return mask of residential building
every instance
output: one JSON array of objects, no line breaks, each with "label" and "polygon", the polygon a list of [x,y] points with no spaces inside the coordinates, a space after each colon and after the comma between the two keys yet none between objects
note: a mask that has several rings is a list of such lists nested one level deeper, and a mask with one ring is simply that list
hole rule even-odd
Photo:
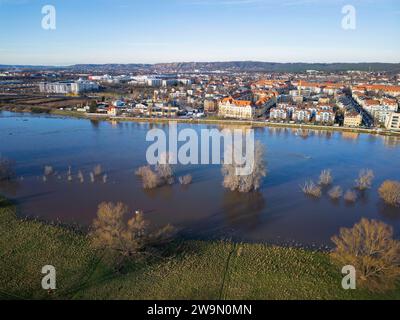
[{"label": "residential building", "polygon": [[356,112],[346,112],[344,118],[344,126],[347,127],[359,127],[362,123],[362,115]]},{"label": "residential building", "polygon": [[387,119],[385,125],[386,128],[390,130],[400,131],[400,113],[392,112]]},{"label": "residential building", "polygon": [[204,111],[208,113],[212,113],[217,111],[218,109],[218,101],[215,99],[205,99],[204,102]]},{"label": "residential building", "polygon": [[275,92],[270,92],[266,93],[263,97],[255,101],[254,97],[251,92],[244,92],[243,94],[239,94],[235,95],[235,98],[231,97],[228,97],[221,100],[218,107],[218,111],[220,116],[228,118],[245,119],[254,119],[262,116],[266,114],[268,110],[272,108],[277,102],[277,96]]},{"label": "residential building", "polygon": [[94,91],[98,91],[99,87],[97,83],[91,81],[81,80],[76,81],[71,81],[49,82],[43,82],[39,84],[39,88],[40,92],[44,93],[65,94],[79,94],[85,92]]}]

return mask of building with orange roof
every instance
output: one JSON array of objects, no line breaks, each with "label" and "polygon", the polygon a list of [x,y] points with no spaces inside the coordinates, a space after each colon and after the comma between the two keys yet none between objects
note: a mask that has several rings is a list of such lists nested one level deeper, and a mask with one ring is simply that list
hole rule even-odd
[{"label": "building with orange roof", "polygon": [[[262,116],[272,107],[277,104],[277,95],[274,93],[269,93],[265,92],[261,97],[254,95],[248,99],[249,97],[248,92],[245,92],[243,96],[227,97],[223,99],[219,102],[218,108],[218,112],[219,116],[227,118],[244,119],[254,119]],[[243,97],[248,98],[243,100]]]}]

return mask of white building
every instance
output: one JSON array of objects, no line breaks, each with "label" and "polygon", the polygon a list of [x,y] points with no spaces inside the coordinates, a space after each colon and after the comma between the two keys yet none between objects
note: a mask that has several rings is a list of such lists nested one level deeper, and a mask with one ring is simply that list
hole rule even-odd
[{"label": "white building", "polygon": [[270,119],[275,120],[286,120],[288,118],[288,114],[286,110],[281,108],[272,108],[270,112]]},{"label": "white building", "polygon": [[385,125],[386,128],[390,130],[400,131],[400,113],[392,112],[387,119]]},{"label": "white building", "polygon": [[315,116],[316,123],[317,122],[324,123],[333,123],[335,120],[335,114],[331,111],[318,111]]},{"label": "white building", "polygon": [[81,80],[75,81],[63,81],[50,83],[48,82],[43,82],[39,84],[39,88],[40,92],[44,93],[67,94],[79,94],[85,92],[96,91],[100,88],[97,83],[79,79]]},{"label": "white building", "polygon": [[294,111],[293,116],[293,120],[296,121],[302,122],[306,122],[310,121],[311,117],[311,112],[308,110],[300,109],[298,109]]}]

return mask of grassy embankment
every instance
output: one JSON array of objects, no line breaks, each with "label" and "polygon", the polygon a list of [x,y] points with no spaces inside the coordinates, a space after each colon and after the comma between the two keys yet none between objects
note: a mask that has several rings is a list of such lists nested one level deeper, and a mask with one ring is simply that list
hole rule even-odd
[{"label": "grassy embankment", "polygon": [[[362,290],[345,291],[340,288],[341,277],[338,269],[330,264],[327,254],[297,249],[273,247],[255,244],[234,244],[226,242],[210,242],[190,241],[170,245],[164,257],[155,257],[142,260],[134,260],[117,272],[112,270],[100,253],[92,250],[85,235],[72,230],[35,221],[21,220],[16,217],[15,206],[0,198],[0,298],[5,299],[244,299],[385,299],[400,299],[400,290],[382,295],[374,295]],[[41,267],[49,264],[55,266],[57,271],[57,291],[49,293],[41,289]]]}]

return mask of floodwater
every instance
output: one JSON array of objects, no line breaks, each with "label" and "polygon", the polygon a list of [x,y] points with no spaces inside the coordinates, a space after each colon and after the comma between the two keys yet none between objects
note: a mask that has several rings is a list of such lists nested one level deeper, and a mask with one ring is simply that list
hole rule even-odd
[{"label": "floodwater", "polygon": [[[396,237],[400,237],[400,209],[387,207],[379,199],[377,189],[385,179],[400,180],[400,138],[349,133],[322,131],[304,131],[293,129],[255,128],[256,138],[267,147],[266,159],[269,173],[259,193],[241,194],[226,191],[222,186],[221,167],[216,165],[176,166],[176,177],[190,173],[193,177],[193,184],[185,187],[177,184],[150,191],[142,190],[141,182],[134,174],[135,169],[146,164],[145,155],[150,142],[146,142],[146,134],[150,128],[159,128],[168,132],[168,126],[164,124],[95,122],[87,120],[46,116],[0,112],[0,154],[16,161],[17,182],[0,185],[0,192],[18,203],[18,215],[26,217],[37,217],[44,220],[89,225],[95,217],[98,204],[103,201],[124,202],[133,210],[141,209],[155,226],[173,224],[185,237],[207,239],[231,239],[242,241],[311,246],[330,246],[330,239],[342,227],[351,227],[363,217],[380,220],[394,226]],[[360,194],[357,202],[351,206],[343,201],[332,202],[325,191],[321,199],[311,199],[302,194],[299,186],[309,179],[317,180],[322,169],[332,169],[336,184],[346,190],[352,188],[360,169],[367,168],[373,169],[376,177],[372,189]],[[100,178],[92,184],[89,174],[97,164],[101,164],[108,178],[106,184]],[[178,129],[192,128],[198,132],[205,128],[218,128],[218,126],[179,124]],[[43,182],[44,165],[52,165],[57,173]],[[84,173],[84,183],[79,182],[77,176],[79,169]],[[68,182],[67,175],[70,166],[74,180]]]}]

